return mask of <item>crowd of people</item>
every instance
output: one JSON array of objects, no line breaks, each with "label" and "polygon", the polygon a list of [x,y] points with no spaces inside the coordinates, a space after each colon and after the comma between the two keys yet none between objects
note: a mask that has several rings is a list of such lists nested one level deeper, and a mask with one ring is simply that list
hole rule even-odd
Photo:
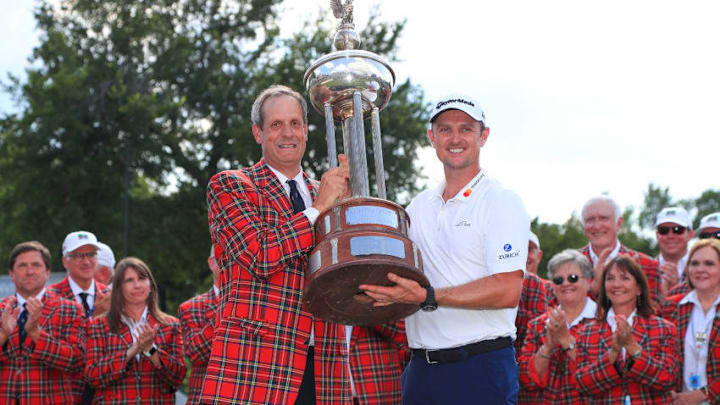
[{"label": "crowd of people", "polygon": [[210,181],[207,192],[211,246],[207,264],[213,278],[213,288],[181,304],[175,317],[159,309],[157,284],[149,267],[138,257],[126,257],[116,263],[112,250],[87,231],[70,232],[62,244],[62,262],[68,277],[49,286],[51,252],[38,241],[18,243],[9,256],[9,274],[17,292],[0,303],[0,404],[171,404],[190,367],[188,404],[319,404],[323,405],[452,404],[720,404],[720,212],[704,216],[695,231],[687,211],[680,207],[665,207],[657,216],[655,227],[660,253],[656,259],[624,247],[617,238],[623,220],[618,205],[607,195],[588,199],[581,214],[588,245],[568,248],[549,259],[546,280],[537,274],[542,255],[540,239],[533,233],[521,199],[480,168],[480,153],[490,133],[483,110],[472,97],[452,93],[433,104],[428,135],[444,168],[445,182],[416,196],[407,209],[411,222],[409,236],[421,252],[429,287],[389,272],[387,285],[361,285],[357,288],[377,306],[417,303],[419,311],[403,320],[382,325],[364,326],[340,325],[314,317],[302,305],[309,251],[314,247],[313,226],[319,214],[347,195],[348,169],[345,155],[317,183],[300,169],[308,133],[306,100],[294,90],[275,84],[258,95],[251,112],[253,134],[263,153],[263,159],[252,167],[218,173]]}]

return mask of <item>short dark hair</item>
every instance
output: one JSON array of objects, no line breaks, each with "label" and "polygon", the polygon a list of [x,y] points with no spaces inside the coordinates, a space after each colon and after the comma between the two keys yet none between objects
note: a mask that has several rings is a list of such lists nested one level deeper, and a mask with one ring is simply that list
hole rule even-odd
[{"label": "short dark hair", "polygon": [[25,241],[17,244],[12,250],[9,259],[9,269],[12,270],[14,266],[16,260],[19,255],[31,251],[35,251],[39,252],[41,256],[46,267],[46,271],[50,271],[51,265],[51,256],[49,250],[43,245],[37,241]]},{"label": "short dark hair", "polygon": [[619,255],[607,263],[603,269],[602,278],[599,288],[597,315],[598,319],[606,320],[607,312],[611,306],[611,302],[607,296],[607,292],[605,286],[606,279],[610,269],[614,266],[618,267],[621,271],[626,272],[632,276],[640,288],[641,294],[638,298],[636,304],[636,312],[643,317],[649,317],[655,313],[654,303],[650,299],[647,279],[640,265],[631,257],[627,255]]}]

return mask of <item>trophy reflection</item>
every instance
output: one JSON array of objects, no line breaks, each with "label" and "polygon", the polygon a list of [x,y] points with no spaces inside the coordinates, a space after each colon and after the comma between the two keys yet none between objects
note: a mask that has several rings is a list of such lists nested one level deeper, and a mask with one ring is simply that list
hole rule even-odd
[{"label": "trophy reflection", "polygon": [[[358,289],[359,284],[392,285],[386,275],[391,272],[416,281],[425,287],[430,284],[422,272],[422,257],[415,244],[408,239],[409,217],[401,206],[386,199],[386,194],[379,112],[388,105],[395,79],[393,70],[385,60],[377,54],[359,49],[360,39],[354,28],[352,12],[352,1],[331,0],[334,16],[342,19],[333,42],[334,51],[316,60],[303,76],[313,107],[325,117],[330,168],[337,166],[337,151],[335,139],[336,123],[341,127],[344,151],[349,161],[351,198],[337,202],[332,208],[321,213],[315,223],[316,246],[309,256],[309,280],[304,292],[304,302],[309,311],[318,317],[343,324],[358,325],[380,324],[404,318],[418,310],[419,305],[397,304],[381,307],[373,307],[371,298]],[[365,135],[365,119],[370,119],[377,187],[377,199],[370,196]]]}]

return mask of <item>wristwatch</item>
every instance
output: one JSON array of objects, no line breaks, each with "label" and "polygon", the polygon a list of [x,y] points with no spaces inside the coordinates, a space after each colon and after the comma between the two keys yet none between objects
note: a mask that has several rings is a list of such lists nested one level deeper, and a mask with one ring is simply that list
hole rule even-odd
[{"label": "wristwatch", "polygon": [[149,357],[150,357],[157,352],[157,347],[154,343],[151,348],[147,351],[142,353],[146,356]]},{"label": "wristwatch", "polygon": [[429,312],[436,310],[438,307],[437,301],[435,299],[435,295],[434,290],[432,286],[425,287],[427,292],[425,301],[420,304],[420,308],[424,311]]}]

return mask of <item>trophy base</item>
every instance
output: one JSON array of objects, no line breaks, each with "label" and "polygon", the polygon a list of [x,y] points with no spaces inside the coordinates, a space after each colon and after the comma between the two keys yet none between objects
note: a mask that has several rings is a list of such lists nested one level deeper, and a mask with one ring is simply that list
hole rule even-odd
[{"label": "trophy base", "polygon": [[304,303],[308,311],[320,318],[342,324],[364,326],[388,323],[402,319],[419,310],[419,304],[397,304],[375,307],[372,299],[357,287],[361,284],[372,284],[390,286],[394,284],[387,279],[387,273],[391,272],[401,277],[414,280],[424,287],[429,286],[429,281],[418,269],[395,260],[385,260],[381,258],[362,258],[324,268],[312,274],[304,292]]}]

